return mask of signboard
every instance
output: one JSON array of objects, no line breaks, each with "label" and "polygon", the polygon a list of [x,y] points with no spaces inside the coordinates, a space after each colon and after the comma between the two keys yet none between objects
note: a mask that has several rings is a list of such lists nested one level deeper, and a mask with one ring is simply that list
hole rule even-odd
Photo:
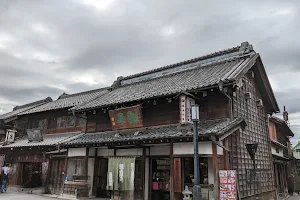
[{"label": "signboard", "polygon": [[188,123],[192,123],[191,116],[191,105],[195,104],[195,100],[185,95],[181,95],[179,99],[180,99],[179,107],[180,111],[180,123],[184,123],[182,124]]},{"label": "signboard", "polygon": [[14,130],[7,130],[6,138],[5,141],[8,142],[14,142],[16,132],[18,131]]},{"label": "signboard", "polygon": [[181,193],[182,192],[181,181],[182,183],[181,178],[181,158],[174,158],[174,191],[178,193]]},{"label": "signboard", "polygon": [[41,130],[37,129],[27,129],[28,141],[30,142],[34,141],[39,142],[43,141],[43,136],[41,132]]},{"label": "signboard", "polygon": [[135,106],[126,108],[122,108],[114,110],[109,111],[109,114],[113,130],[121,129],[132,128],[142,127],[143,125],[142,117],[141,106],[139,105],[137,106]]},{"label": "signboard", "polygon": [[236,181],[236,171],[234,170],[219,170],[220,189],[220,200],[235,200],[237,199]]}]

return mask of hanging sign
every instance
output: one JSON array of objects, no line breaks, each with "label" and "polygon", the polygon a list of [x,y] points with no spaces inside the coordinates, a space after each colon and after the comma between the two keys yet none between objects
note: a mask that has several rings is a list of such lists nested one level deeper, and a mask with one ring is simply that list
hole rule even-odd
[{"label": "hanging sign", "polygon": [[132,128],[142,127],[143,125],[142,117],[141,106],[139,105],[131,107],[117,109],[109,111],[109,114],[113,130],[121,129]]},{"label": "hanging sign", "polygon": [[181,193],[182,192],[181,179],[181,158],[174,158],[174,191],[178,193]]},{"label": "hanging sign", "polygon": [[219,170],[220,189],[220,200],[235,200],[237,199],[236,190],[236,171],[234,170]]},{"label": "hanging sign", "polygon": [[180,99],[179,105],[180,115],[180,123],[184,124],[188,123],[192,123],[191,116],[191,105],[195,104],[195,100],[185,95],[181,95],[179,99]]}]

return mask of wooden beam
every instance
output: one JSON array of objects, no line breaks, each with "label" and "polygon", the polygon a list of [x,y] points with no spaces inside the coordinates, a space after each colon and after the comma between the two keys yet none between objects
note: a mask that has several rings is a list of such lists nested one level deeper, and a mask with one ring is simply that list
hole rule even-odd
[{"label": "wooden beam", "polygon": [[68,152],[67,150],[64,162],[64,178],[63,176],[64,179],[62,180],[61,193],[65,192],[64,191],[64,184],[66,176],[67,176],[68,162]]},{"label": "wooden beam", "polygon": [[174,196],[175,198],[174,187],[174,161],[173,148],[173,144],[171,141],[170,146],[170,199],[174,200],[175,199]]},{"label": "wooden beam", "polygon": [[145,200],[145,178],[146,172],[145,174],[146,160],[146,148],[143,148],[142,157],[142,169],[143,173],[141,174],[143,174],[142,179],[142,183],[143,199]]},{"label": "wooden beam", "polygon": [[[229,159],[229,155],[228,150],[227,152],[224,148],[223,151],[223,157],[224,161],[223,159],[224,165],[224,169],[226,170],[230,170]],[[228,139],[225,139],[224,141],[224,145],[227,150],[228,148]]]},{"label": "wooden beam", "polygon": [[88,177],[88,164],[89,152],[89,148],[86,148],[85,164],[85,166],[84,172],[86,172],[84,174],[87,179]]},{"label": "wooden beam", "polygon": [[219,199],[219,187],[218,170],[218,159],[217,150],[217,146],[213,141],[212,146],[212,164],[214,175],[214,184],[215,198],[218,199]]}]

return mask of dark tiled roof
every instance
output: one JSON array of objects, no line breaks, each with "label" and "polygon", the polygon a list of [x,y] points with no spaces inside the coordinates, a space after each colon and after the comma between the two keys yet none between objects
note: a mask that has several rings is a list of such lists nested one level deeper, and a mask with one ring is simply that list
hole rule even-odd
[{"label": "dark tiled roof", "polygon": [[50,146],[57,145],[61,143],[69,141],[77,138],[81,136],[83,134],[80,132],[68,132],[70,133],[51,134],[47,134],[43,135],[43,141],[39,142],[28,142],[28,138],[26,137],[16,140],[15,142],[8,145],[2,146],[0,146],[0,148],[10,148],[15,147],[13,148],[20,147],[29,147],[46,146]]},{"label": "dark tiled roof", "polygon": [[34,102],[20,106],[16,106],[11,112],[3,114],[4,115],[0,115],[0,120],[4,120],[17,116],[18,114],[28,110],[44,104],[52,101],[53,100],[49,97],[45,98],[45,99]]},{"label": "dark tiled roof", "polygon": [[52,102],[34,108],[26,111],[19,114],[20,115],[30,114],[40,112],[65,108],[69,108],[80,104],[84,102],[89,101],[107,92],[107,88],[100,88],[102,89],[93,90],[85,92],[69,95],[65,94],[61,95],[60,98]]},{"label": "dark tiled roof", "polygon": [[270,116],[270,121],[272,121],[282,128],[285,132],[284,133],[288,136],[292,136],[293,138],[294,134],[287,123],[284,120],[277,117],[272,116],[271,118]]},{"label": "dark tiled roof", "polygon": [[[174,124],[170,125],[167,125],[136,129],[126,130],[112,131],[93,133],[89,133],[85,134],[78,138],[74,140],[63,143],[67,145],[90,144],[97,144],[114,142],[118,142],[137,141],[142,140],[165,139],[172,138],[189,137],[193,136],[192,130],[190,130],[183,128],[178,124]],[[245,121],[240,118],[230,121],[229,119],[217,120],[211,120],[199,122],[199,136],[209,136],[214,135],[218,137],[221,136],[231,129],[240,125]]]},{"label": "dark tiled roof", "polygon": [[71,109],[79,111],[86,110],[125,103],[157,97],[171,95],[211,86],[216,86],[220,81],[229,82],[235,81],[238,75],[250,64],[252,60],[257,54],[252,50],[252,46],[247,43],[242,45],[242,46],[219,52],[179,63],[139,74],[119,79],[120,82],[115,82],[111,91],[97,98],[92,101],[86,102]]}]

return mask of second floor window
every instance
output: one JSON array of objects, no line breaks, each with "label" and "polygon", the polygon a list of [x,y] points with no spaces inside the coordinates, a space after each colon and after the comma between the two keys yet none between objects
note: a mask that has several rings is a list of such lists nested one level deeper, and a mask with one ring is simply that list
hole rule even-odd
[{"label": "second floor window", "polygon": [[47,129],[48,122],[47,119],[41,119],[37,120],[33,120],[32,123],[31,128],[35,129],[39,129],[42,130]]}]

